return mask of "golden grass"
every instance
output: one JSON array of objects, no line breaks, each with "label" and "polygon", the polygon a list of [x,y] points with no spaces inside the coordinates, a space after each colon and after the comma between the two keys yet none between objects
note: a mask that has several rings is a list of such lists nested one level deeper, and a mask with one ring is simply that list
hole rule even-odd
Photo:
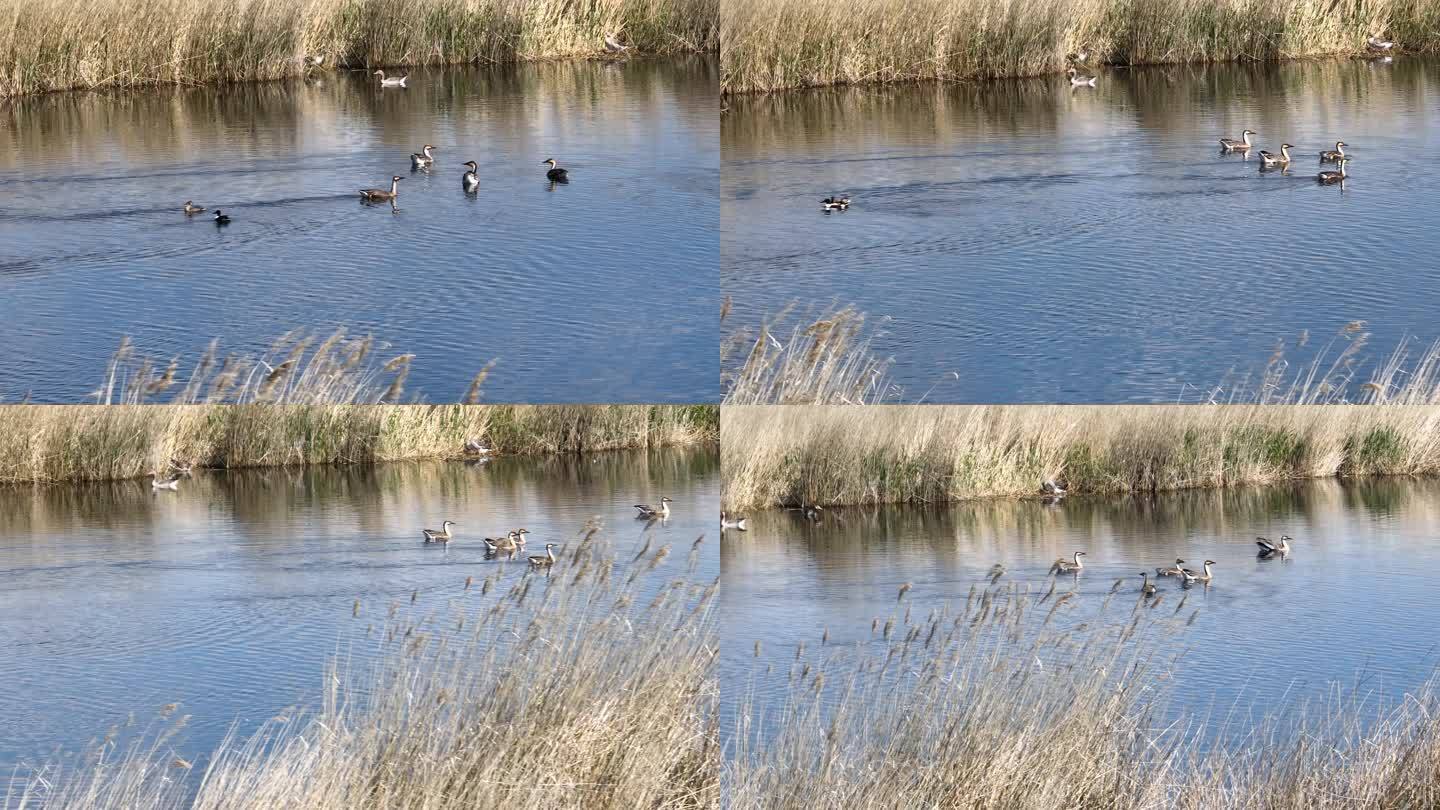
[{"label": "golden grass", "polygon": [[476,578],[439,593],[419,592],[406,603],[374,604],[358,600],[349,612],[372,629],[378,656],[371,670],[332,673],[323,680],[323,704],[313,712],[287,711],[246,739],[227,739],[203,770],[172,748],[174,720],[132,748],[117,751],[106,740],[82,757],[25,775],[10,785],[5,807],[62,810],[141,808],[348,810],[355,808],[601,808],[714,808],[719,806],[718,689],[714,667],[719,638],[713,609],[718,582],[696,580],[696,564],[707,547],[701,537],[689,550],[689,574],[656,569],[670,549],[648,551],[633,560],[592,530],[573,540],[552,572]]},{"label": "golden grass", "polygon": [[728,0],[721,7],[722,93],[769,91],[801,87],[888,81],[951,80],[1036,75],[1064,70],[1066,55],[1087,44],[1098,62],[1126,64],[1279,59],[1364,52],[1367,34],[1387,32],[1407,51],[1432,51],[1440,47],[1440,4],[1427,0],[1054,0],[859,0],[837,5],[818,0]]},{"label": "golden grass", "polygon": [[364,464],[403,459],[462,457],[465,440],[478,437],[499,453],[565,453],[692,444],[718,441],[718,408],[714,406],[588,405],[395,405],[304,404],[78,406],[0,406],[0,483],[42,483],[133,478],[167,470],[174,460],[202,467],[229,468],[313,464]]},{"label": "golden grass", "polygon": [[0,9],[0,97],[64,89],[276,79],[305,72],[307,57],[324,57],[324,69],[337,65],[355,67],[507,62],[520,60],[594,56],[603,52],[603,34],[618,31],[641,54],[717,50],[719,0],[586,0],[572,4],[542,0],[103,0],[90,4],[55,0],[17,0]]},{"label": "golden grass", "polygon": [[[866,316],[851,307],[830,308],[816,315],[798,318],[794,304],[767,319],[755,330],[738,329],[726,335],[721,346],[723,402],[727,405],[768,404],[875,404],[899,398],[901,392],[890,383],[888,375],[891,359],[875,357],[870,348],[878,329],[866,325]],[[721,316],[722,326],[732,312],[729,297],[722,302]]]},{"label": "golden grass", "polygon": [[[725,778],[734,808],[1049,807],[1138,808],[1364,808],[1433,806],[1440,795],[1440,701],[1429,686],[1388,708],[1368,703],[1365,695],[1340,693],[1240,728],[1236,719],[1253,717],[1243,709],[1225,720],[1170,705],[1168,683],[1184,652],[1178,639],[1202,608],[1158,599],[1154,608],[1140,601],[1134,585],[1104,597],[1058,593],[1037,598],[1027,588],[1004,584],[971,591],[962,605],[922,606],[899,600],[888,618],[876,617],[869,643],[840,647],[819,637],[807,648],[770,654],[757,643],[755,664],[789,677],[789,699],[781,706],[761,706],[752,699],[741,707],[733,751],[726,749]],[[1084,599],[1104,599],[1098,617],[1079,626],[1070,618]]]},{"label": "golden grass", "polygon": [[1335,476],[1440,474],[1440,405],[1306,405],[1248,404],[1240,405],[1114,406],[1050,406],[724,407],[721,416],[723,503],[731,510],[801,504],[863,504],[925,502],[1037,494],[1045,478],[1060,480],[1074,493],[1124,493],[1268,483]]}]

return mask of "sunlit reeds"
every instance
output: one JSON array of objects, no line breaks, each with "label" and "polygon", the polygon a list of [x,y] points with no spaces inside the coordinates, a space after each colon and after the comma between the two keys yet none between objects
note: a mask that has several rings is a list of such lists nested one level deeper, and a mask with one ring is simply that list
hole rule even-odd
[{"label": "sunlit reeds", "polygon": [[735,0],[721,5],[722,92],[771,91],[798,87],[890,81],[951,80],[1036,75],[1064,70],[1068,53],[1089,50],[1093,62],[1129,64],[1278,59],[1365,52],[1367,35],[1387,31],[1405,50],[1430,51],[1440,47],[1440,3],[1411,1],[1311,0],[1010,0],[855,0],[838,6],[817,0]]},{"label": "sunlit reeds", "polygon": [[576,5],[540,0],[297,0],[243,0],[237,3],[218,0],[108,0],[88,4],[53,0],[14,0],[0,12],[0,97],[63,89],[222,82],[280,78],[305,72],[314,58],[322,59],[320,68],[503,62],[602,54],[604,33],[619,32],[637,51],[649,54],[715,50],[718,46],[718,0],[594,0]]},{"label": "sunlit reeds", "polygon": [[[866,324],[866,316],[851,307],[832,308],[815,315],[799,316],[795,304],[764,321],[757,329],[730,331],[721,345],[722,386],[725,404],[804,404],[808,403],[875,404],[898,398],[900,393],[887,378],[891,360],[877,357],[870,350],[877,328]],[[729,298],[722,302],[721,324],[732,314]]]}]

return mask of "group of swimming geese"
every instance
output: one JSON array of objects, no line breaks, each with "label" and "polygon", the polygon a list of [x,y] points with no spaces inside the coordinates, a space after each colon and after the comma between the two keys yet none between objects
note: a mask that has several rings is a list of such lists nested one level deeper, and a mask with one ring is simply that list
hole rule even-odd
[{"label": "group of swimming geese", "polygon": [[[486,545],[485,559],[493,559],[503,554],[509,559],[514,559],[516,553],[524,550],[529,529],[521,527],[498,537],[483,537],[482,541]],[[658,506],[637,503],[634,508],[638,510],[637,518],[649,521],[664,520],[669,517],[672,500],[668,497],[661,497]],[[452,530],[457,524],[450,520],[444,520],[441,529],[421,529],[425,544],[448,545],[456,536]],[[531,568],[549,568],[557,561],[553,551],[557,544],[548,542],[545,546],[545,554],[526,557]]]},{"label": "group of swimming geese", "polygon": [[[1184,567],[1185,560],[1177,557],[1173,566],[1155,567],[1155,577],[1175,577],[1181,580],[1182,586],[1188,587],[1197,583],[1207,585],[1213,581],[1212,567],[1218,563],[1206,558],[1200,571]],[[1291,551],[1291,537],[1282,535],[1278,543],[1263,537],[1256,537],[1256,543],[1260,550],[1256,556],[1261,559],[1286,559]],[[1086,556],[1085,551],[1075,551],[1071,558],[1059,558],[1050,566],[1049,574],[1077,574],[1085,567],[1082,558]],[[1151,574],[1147,571],[1139,574],[1144,580],[1141,591],[1143,597],[1148,598],[1157,594],[1157,587],[1151,580]],[[1004,567],[998,564],[991,571],[992,581],[1004,573]],[[1123,580],[1117,580],[1115,589],[1118,589]]]},{"label": "group of swimming geese", "polygon": [[[1327,185],[1343,182],[1347,177],[1346,165],[1351,159],[1344,151],[1347,144],[1343,141],[1336,141],[1334,150],[1323,150],[1318,153],[1320,164],[1332,163],[1337,165],[1338,171],[1320,171],[1316,178],[1319,183]],[[1261,162],[1260,171],[1266,171],[1277,169],[1287,173],[1293,158],[1289,150],[1296,147],[1288,143],[1281,143],[1279,155],[1265,150],[1257,151]],[[1219,143],[1223,153],[1237,153],[1247,156],[1252,148],[1251,136],[1259,133],[1249,129],[1243,131],[1240,139],[1221,137]]]}]

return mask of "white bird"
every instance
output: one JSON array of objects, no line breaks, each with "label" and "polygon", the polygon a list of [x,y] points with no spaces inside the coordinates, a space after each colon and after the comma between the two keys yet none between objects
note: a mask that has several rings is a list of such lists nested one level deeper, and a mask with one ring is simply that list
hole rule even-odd
[{"label": "white bird", "polygon": [[158,474],[152,473],[151,478],[152,491],[167,490],[178,490],[179,480],[180,476],[177,476],[161,479]]},{"label": "white bird", "polygon": [[487,455],[492,452],[490,448],[482,443],[477,439],[472,437],[466,440],[464,448],[467,453],[479,455]]},{"label": "white bird", "polygon": [[1045,495],[1058,497],[1066,495],[1067,490],[1059,485],[1052,479],[1047,479],[1042,484],[1042,491]]},{"label": "white bird", "polygon": [[1381,52],[1391,50],[1394,46],[1395,42],[1388,40],[1384,40],[1376,36],[1372,35],[1367,38],[1367,45],[1371,50]]},{"label": "white bird", "polygon": [[748,531],[746,524],[746,518],[742,517],[736,518],[730,518],[726,512],[722,510],[720,523],[722,531],[734,529],[741,531]]},{"label": "white bird", "polygon": [[382,70],[375,70],[374,75],[380,76],[380,85],[383,87],[407,87],[408,75],[397,78],[387,78]]},{"label": "white bird", "polygon": [[1073,67],[1065,71],[1069,77],[1070,84],[1074,87],[1087,86],[1094,87],[1098,77],[1081,74]]},{"label": "white bird", "polygon": [[615,35],[606,33],[603,38],[606,51],[612,53],[623,53],[629,50],[630,46],[624,45],[619,42]]}]

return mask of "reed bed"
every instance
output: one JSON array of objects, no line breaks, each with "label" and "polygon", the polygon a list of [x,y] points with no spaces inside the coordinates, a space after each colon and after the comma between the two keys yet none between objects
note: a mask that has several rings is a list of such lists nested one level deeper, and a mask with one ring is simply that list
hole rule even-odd
[{"label": "reed bed", "polygon": [[704,537],[691,547],[688,574],[661,565],[670,547],[622,557],[592,526],[549,572],[472,578],[443,593],[417,593],[405,605],[356,602],[352,612],[377,647],[374,666],[332,671],[323,681],[318,709],[286,711],[247,737],[231,736],[203,764],[180,757],[175,747],[177,719],[128,747],[106,739],[80,757],[18,776],[1,795],[7,808],[65,810],[144,808],[347,810],[354,808],[713,808],[719,806],[715,596],[719,584],[694,576]]},{"label": "reed bed", "polygon": [[[828,631],[807,648],[769,652],[756,643],[756,668],[789,680],[789,699],[771,708],[751,699],[740,707],[732,744],[727,745],[724,778],[735,808],[890,807],[986,807],[1364,808],[1432,806],[1440,795],[1435,763],[1440,755],[1440,701],[1428,686],[1395,705],[1378,705],[1361,692],[1334,691],[1286,715],[1272,714],[1241,728],[1236,718],[1254,718],[1245,706],[1221,716],[1173,706],[1168,683],[1183,654],[1181,640],[1200,608],[1143,603],[1132,588],[1103,597],[1059,593],[1037,598],[1015,585],[973,589],[962,606],[910,604],[903,592],[891,616],[875,618],[868,643],[827,644]],[[1085,599],[1104,599],[1098,614],[1079,624],[1074,617]]]},{"label": "reed bed", "polygon": [[[893,361],[873,355],[871,344],[888,320],[883,318],[879,326],[866,324],[866,316],[852,307],[832,307],[805,317],[794,303],[764,320],[756,330],[738,329],[726,335],[721,346],[722,387],[725,405],[768,404],[876,404],[899,399],[902,392],[889,381],[888,370]],[[732,312],[729,298],[722,303],[721,318],[722,326]]]},{"label": "reed bed", "polygon": [[645,54],[709,51],[718,49],[718,0],[591,0],[564,4],[549,0],[366,0],[103,0],[89,5],[56,0],[15,0],[0,11],[0,97],[67,89],[226,82],[275,79],[304,73],[311,57],[324,58],[320,68],[513,62],[523,60],[594,56],[603,53],[603,34],[618,31],[638,51]]},{"label": "reed bed", "polygon": [[404,459],[462,457],[466,440],[475,437],[502,454],[568,453],[718,442],[719,414],[716,406],[580,405],[411,405],[284,404],[203,405],[11,406],[0,408],[0,484],[129,479],[167,470],[175,462],[215,468],[326,464],[367,464]]},{"label": "reed bed", "polygon": [[960,80],[1039,75],[1065,69],[1066,55],[1087,47],[1093,63],[1124,64],[1267,60],[1365,53],[1367,35],[1388,32],[1404,50],[1432,52],[1440,48],[1440,4],[1427,0],[1027,0],[857,0],[837,6],[818,0],[736,0],[722,4],[720,20],[722,47],[722,93],[768,91],[826,85],[925,80]]},{"label": "reed bed", "polygon": [[892,406],[883,408],[742,406],[724,408],[721,417],[723,502],[732,510],[806,504],[928,503],[1038,494],[1043,480],[1056,479],[1073,494],[1150,492],[1343,476],[1394,475],[1440,475],[1440,405],[1242,405],[1108,406]]}]

